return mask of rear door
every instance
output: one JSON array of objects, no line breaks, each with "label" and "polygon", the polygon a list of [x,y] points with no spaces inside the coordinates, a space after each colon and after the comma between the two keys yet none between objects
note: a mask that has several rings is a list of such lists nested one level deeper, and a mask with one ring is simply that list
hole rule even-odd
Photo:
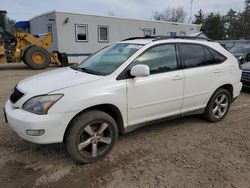
[{"label": "rear door", "polygon": [[205,107],[207,102],[211,96],[211,92],[217,87],[219,81],[223,76],[226,69],[225,69],[221,63],[227,59],[217,52],[210,48],[199,44],[181,43],[180,46],[180,51],[182,58],[184,75],[185,79],[184,86],[184,96],[183,100],[182,113],[188,112],[201,109]]}]

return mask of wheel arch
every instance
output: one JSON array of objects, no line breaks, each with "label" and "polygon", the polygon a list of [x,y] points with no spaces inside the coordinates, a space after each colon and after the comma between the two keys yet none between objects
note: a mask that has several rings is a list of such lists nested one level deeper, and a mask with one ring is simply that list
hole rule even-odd
[{"label": "wheel arch", "polygon": [[233,97],[233,85],[231,84],[225,84],[223,85],[222,85],[215,90],[214,91],[207,102],[207,104],[205,105],[207,105],[216,92],[220,89],[225,89],[230,93],[231,101],[232,103]]},{"label": "wheel arch", "polygon": [[233,89],[233,85],[231,84],[226,84],[224,85],[223,85],[216,90],[215,92],[219,89],[225,89],[230,93],[231,97],[231,102],[233,99],[233,91],[234,93]]},{"label": "wheel arch", "polygon": [[96,105],[86,108],[75,115],[70,121],[64,133],[64,136],[63,141],[64,141],[66,133],[68,129],[69,128],[72,121],[81,114],[88,111],[93,110],[98,110],[106,113],[112,117],[115,121],[118,127],[118,130],[120,134],[124,134],[125,133],[124,128],[124,122],[121,111],[120,111],[118,107],[112,104],[104,103],[106,104],[100,104]]}]

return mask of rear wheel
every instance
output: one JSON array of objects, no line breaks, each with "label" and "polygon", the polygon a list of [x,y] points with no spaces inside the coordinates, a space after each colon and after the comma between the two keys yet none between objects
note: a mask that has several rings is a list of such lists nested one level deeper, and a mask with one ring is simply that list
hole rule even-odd
[{"label": "rear wheel", "polygon": [[75,118],[71,123],[66,133],[64,142],[67,150],[71,157],[77,161],[81,163],[88,163],[96,161],[101,159],[105,157],[111,150],[118,136],[118,131],[116,123],[112,117],[105,113],[101,111],[90,111],[82,114]]},{"label": "rear wheel", "polygon": [[41,47],[37,46],[30,46],[24,53],[24,57],[23,57],[25,64],[32,68],[33,69],[37,70],[41,69],[45,69],[50,63],[50,57],[49,52],[45,49]]},{"label": "rear wheel", "polygon": [[204,117],[207,120],[211,122],[218,122],[224,119],[230,107],[232,99],[231,100],[231,96],[228,90],[224,89],[218,89],[214,94],[210,100],[205,110]]}]

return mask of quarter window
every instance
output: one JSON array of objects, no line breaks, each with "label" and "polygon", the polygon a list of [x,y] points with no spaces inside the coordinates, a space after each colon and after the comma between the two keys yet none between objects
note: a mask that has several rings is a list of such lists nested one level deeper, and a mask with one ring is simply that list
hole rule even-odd
[{"label": "quarter window", "polygon": [[204,50],[202,46],[201,45],[187,44],[182,44],[181,47],[182,54],[184,63],[184,67],[187,68],[202,66],[206,65],[206,62]]},{"label": "quarter window", "polygon": [[212,64],[216,64],[217,62],[215,58],[212,54],[207,47],[204,47],[206,59],[206,63],[209,65]]},{"label": "quarter window", "polygon": [[226,61],[226,57],[222,55],[218,52],[210,48],[209,49],[209,50],[214,57],[216,62],[217,63],[221,63],[225,61]]},{"label": "quarter window", "polygon": [[148,65],[150,69],[150,73],[153,74],[165,72],[169,71],[174,70],[177,68],[177,62],[175,45],[173,44],[165,44],[163,45],[157,46],[150,49],[136,60],[135,64],[143,64]]},{"label": "quarter window", "polygon": [[99,42],[109,42],[109,27],[107,26],[98,26],[98,38]]},{"label": "quarter window", "polygon": [[88,41],[88,36],[87,25],[81,25],[83,24],[79,25],[81,24],[77,24],[75,25],[76,37],[76,41],[79,42],[84,42]]}]

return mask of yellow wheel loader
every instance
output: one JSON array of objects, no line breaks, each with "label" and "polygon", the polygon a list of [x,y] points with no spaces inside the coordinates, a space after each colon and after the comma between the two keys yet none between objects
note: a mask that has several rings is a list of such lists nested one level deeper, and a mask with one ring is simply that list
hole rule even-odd
[{"label": "yellow wheel loader", "polygon": [[[0,11],[0,63],[6,63],[19,62],[23,61],[26,65],[33,69],[45,69],[50,63],[55,64],[59,66],[68,66],[68,59],[66,53],[59,53],[58,51],[54,51],[50,53],[48,52],[48,48],[52,45],[52,37],[51,33],[48,33],[37,36],[32,35],[22,31],[16,31],[15,36],[6,31],[5,23],[6,21],[6,17],[7,11]],[[40,39],[41,35],[43,37]]]}]

